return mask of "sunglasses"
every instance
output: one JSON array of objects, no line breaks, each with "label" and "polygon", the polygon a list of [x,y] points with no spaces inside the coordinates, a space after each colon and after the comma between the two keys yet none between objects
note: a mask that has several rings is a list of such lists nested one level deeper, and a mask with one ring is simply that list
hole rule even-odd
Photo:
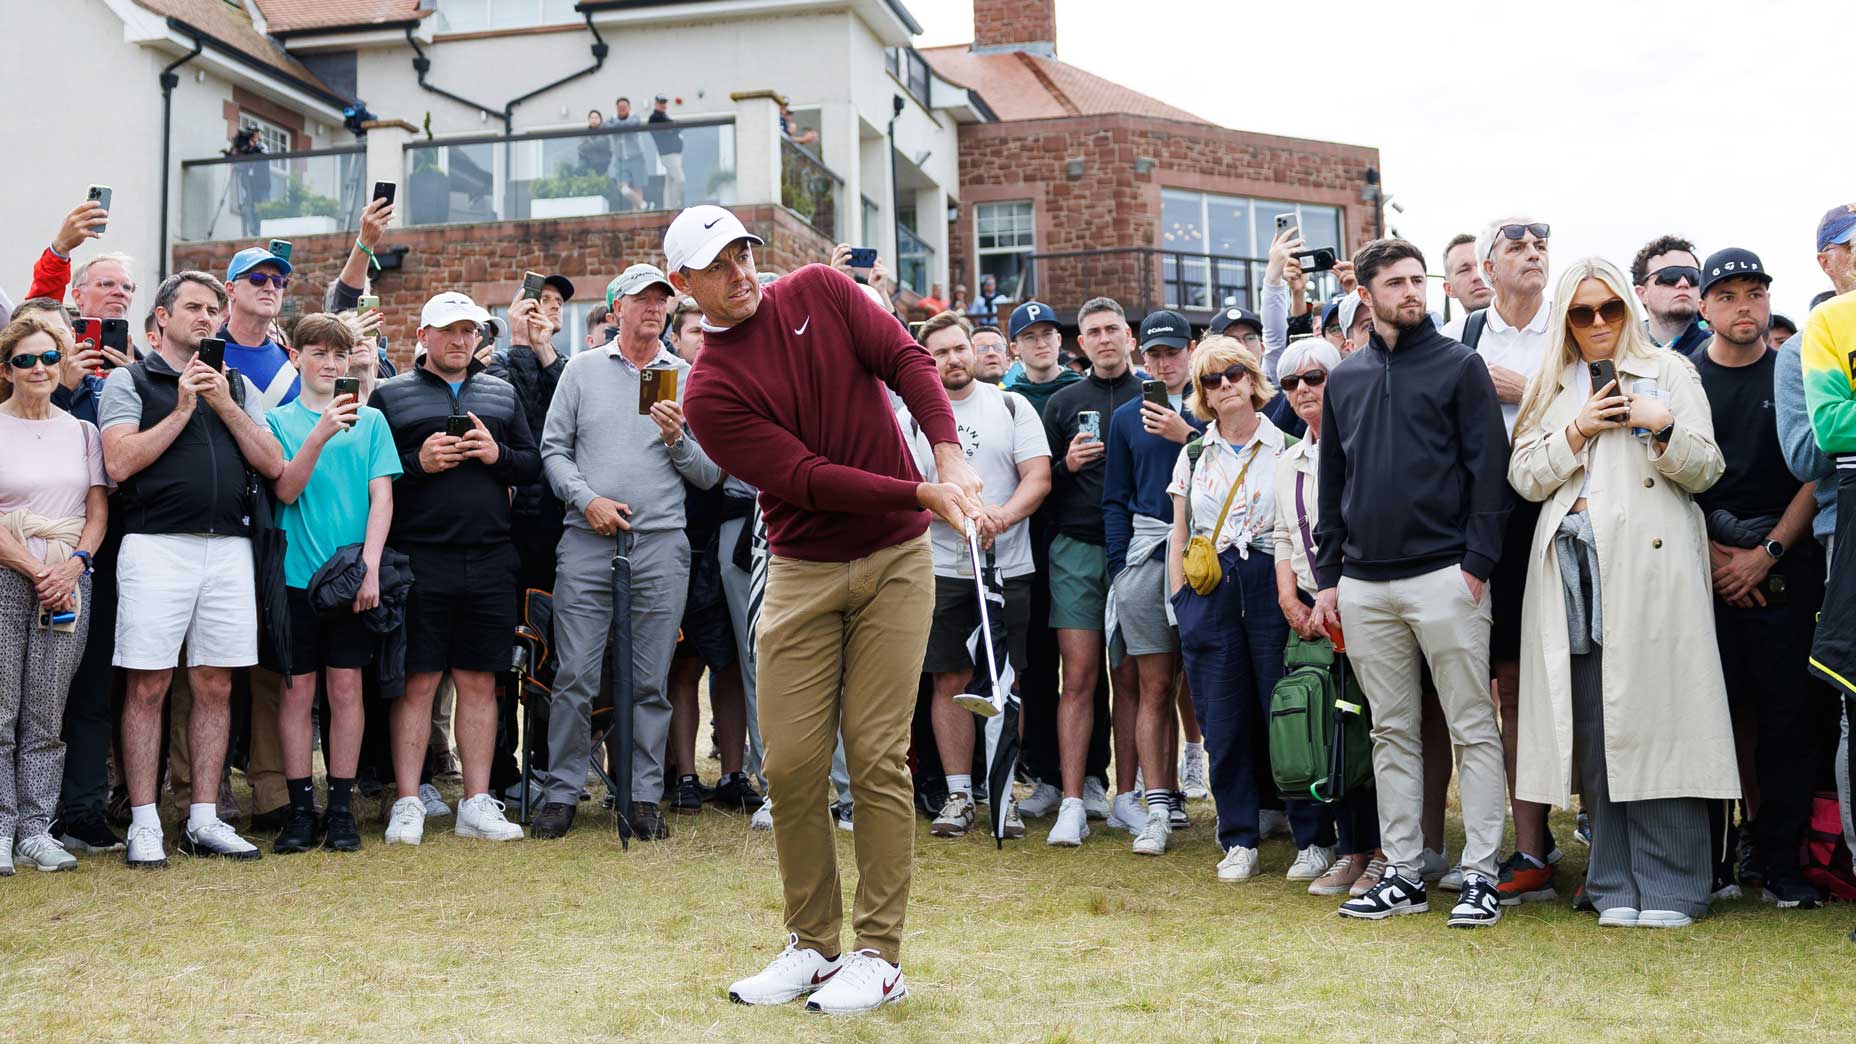
[{"label": "sunglasses", "polygon": [[1645,283],[1652,282],[1661,287],[1675,287],[1685,278],[1692,287],[1699,287],[1701,276],[1699,268],[1687,266],[1667,266],[1645,276]]},{"label": "sunglasses", "polygon": [[1526,224],[1509,224],[1501,226],[1497,230],[1500,235],[1510,240],[1519,241],[1530,233],[1538,239],[1544,241],[1550,239],[1550,225],[1546,223],[1528,223]]},{"label": "sunglasses", "polygon": [[1567,313],[1568,321],[1573,327],[1583,329],[1592,327],[1596,323],[1601,322],[1606,325],[1613,325],[1623,320],[1627,314],[1627,305],[1621,299],[1613,298],[1595,309],[1588,306],[1569,306]]},{"label": "sunglasses", "polygon": [[1303,375],[1289,375],[1280,378],[1278,382],[1283,391],[1292,393],[1300,386],[1304,384],[1310,388],[1321,387],[1327,378],[1327,373],[1323,371],[1311,371]]},{"label": "sunglasses", "polygon": [[263,273],[250,273],[243,277],[255,286],[262,287],[268,283],[281,290],[288,287],[290,280],[288,276]]},{"label": "sunglasses", "polygon": [[1233,365],[1220,372],[1211,372],[1201,375],[1199,382],[1202,388],[1207,391],[1216,390],[1228,380],[1234,385],[1239,381],[1250,376],[1250,371],[1242,365]]},{"label": "sunglasses", "polygon": [[56,367],[62,359],[62,352],[55,350],[51,350],[37,355],[27,354],[14,355],[9,361],[11,366],[18,370],[28,370],[41,363],[48,368]]}]

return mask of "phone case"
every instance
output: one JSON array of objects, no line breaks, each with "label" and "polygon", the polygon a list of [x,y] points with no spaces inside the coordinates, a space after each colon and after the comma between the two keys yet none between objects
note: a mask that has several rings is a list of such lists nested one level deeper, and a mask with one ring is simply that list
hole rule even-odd
[{"label": "phone case", "polygon": [[649,414],[652,406],[658,402],[676,399],[678,370],[667,367],[651,367],[640,372],[639,414]]}]

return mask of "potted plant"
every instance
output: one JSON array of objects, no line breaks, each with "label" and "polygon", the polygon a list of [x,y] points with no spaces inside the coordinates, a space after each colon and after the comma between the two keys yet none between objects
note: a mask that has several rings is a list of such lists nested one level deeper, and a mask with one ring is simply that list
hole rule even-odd
[{"label": "potted plant", "polygon": [[259,235],[285,237],[333,233],[339,229],[340,207],[335,199],[320,194],[307,187],[301,178],[293,175],[284,180],[283,191],[274,198],[258,204],[256,210],[260,222]]},{"label": "potted plant", "polygon": [[535,218],[554,218],[588,216],[608,213],[611,209],[608,194],[612,188],[612,180],[602,173],[575,173],[569,165],[563,164],[558,175],[536,179],[530,186],[530,217]]}]

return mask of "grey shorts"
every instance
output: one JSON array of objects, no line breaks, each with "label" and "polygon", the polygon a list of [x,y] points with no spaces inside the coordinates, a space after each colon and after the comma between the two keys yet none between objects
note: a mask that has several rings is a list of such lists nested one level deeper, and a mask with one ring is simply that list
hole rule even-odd
[{"label": "grey shorts", "polygon": [[1167,617],[1166,566],[1164,557],[1156,557],[1132,565],[1111,594],[1116,598],[1117,624],[1127,654],[1135,656],[1177,652],[1179,648],[1177,630]]}]

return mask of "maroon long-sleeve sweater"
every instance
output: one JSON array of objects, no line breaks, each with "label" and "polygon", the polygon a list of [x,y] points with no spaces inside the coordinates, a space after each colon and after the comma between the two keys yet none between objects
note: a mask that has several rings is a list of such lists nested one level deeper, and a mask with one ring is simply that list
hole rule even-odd
[{"label": "maroon long-sleeve sweater", "polygon": [[705,332],[705,348],[691,374],[683,403],[689,425],[706,452],[723,470],[758,488],[774,554],[803,560],[845,563],[922,534],[931,520],[915,499],[920,477],[905,446],[884,390],[885,384],[899,394],[932,442],[958,443],[953,414],[931,357],[893,316],[880,309],[849,277],[827,266],[811,264],[762,288],[762,301],[753,317],[729,330]]}]

